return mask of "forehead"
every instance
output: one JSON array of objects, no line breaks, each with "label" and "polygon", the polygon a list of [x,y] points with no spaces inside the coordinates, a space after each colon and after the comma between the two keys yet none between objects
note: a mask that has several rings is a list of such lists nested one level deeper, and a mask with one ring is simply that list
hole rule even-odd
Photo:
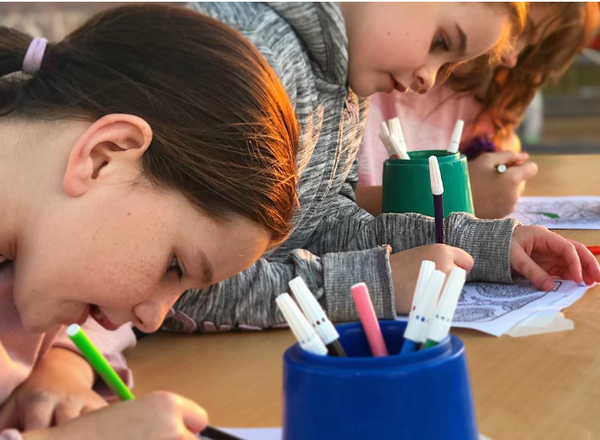
[{"label": "forehead", "polygon": [[445,24],[453,29],[457,26],[464,32],[467,41],[465,57],[467,59],[477,57],[503,43],[506,38],[510,33],[511,25],[510,25],[507,6],[500,4],[491,4],[479,3],[449,3],[445,4],[444,8],[447,12],[442,19],[447,23]]}]

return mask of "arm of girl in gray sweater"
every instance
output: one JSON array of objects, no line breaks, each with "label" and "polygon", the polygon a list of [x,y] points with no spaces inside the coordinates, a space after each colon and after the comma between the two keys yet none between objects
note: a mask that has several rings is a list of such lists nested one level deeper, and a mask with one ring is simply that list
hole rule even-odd
[{"label": "arm of girl in gray sweater", "polygon": [[[270,262],[263,258],[247,270],[229,279],[205,289],[187,291],[174,308],[179,313],[164,322],[167,329],[182,330],[182,323],[176,319],[184,314],[193,321],[192,331],[226,330],[239,328],[254,329],[268,328],[284,322],[275,302],[276,296],[289,290],[287,283],[296,276],[302,276],[332,320],[338,322],[359,319],[350,294],[350,286],[359,282],[367,282],[377,315],[382,319],[395,318],[393,285],[389,260],[390,252],[396,252],[435,242],[435,226],[432,219],[418,214],[386,214],[373,218],[355,205],[348,204],[345,209],[339,209],[337,217],[326,217],[316,232],[307,249],[293,250],[287,259],[281,262]],[[508,252],[515,220],[483,221],[462,213],[455,213],[446,218],[446,233],[448,244],[460,247],[473,255],[476,262],[470,275],[471,279],[505,282],[511,282]]]}]

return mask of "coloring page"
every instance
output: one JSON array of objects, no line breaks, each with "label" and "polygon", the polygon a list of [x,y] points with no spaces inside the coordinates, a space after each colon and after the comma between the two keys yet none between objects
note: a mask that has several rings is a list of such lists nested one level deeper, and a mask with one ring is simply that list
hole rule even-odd
[{"label": "coloring page", "polygon": [[526,225],[540,225],[552,229],[600,229],[600,197],[586,196],[571,196],[569,197],[521,197],[518,202],[514,213],[508,216],[516,218],[522,223]]}]

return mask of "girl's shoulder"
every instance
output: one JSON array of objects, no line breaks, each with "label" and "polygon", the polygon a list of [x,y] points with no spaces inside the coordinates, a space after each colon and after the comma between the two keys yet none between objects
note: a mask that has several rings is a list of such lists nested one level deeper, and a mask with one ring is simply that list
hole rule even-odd
[{"label": "girl's shoulder", "polygon": [[278,59],[272,61],[281,65],[296,65],[308,62],[313,74],[329,83],[345,85],[347,80],[347,40],[343,18],[338,3],[315,3],[299,2],[279,3],[228,3],[196,2],[188,4],[191,9],[210,16],[240,31],[262,52],[266,49]]},{"label": "girl's shoulder", "polygon": [[190,2],[186,6],[193,10],[209,16],[233,27],[239,30],[250,26],[260,17],[269,13],[270,9],[264,3],[248,2]]}]

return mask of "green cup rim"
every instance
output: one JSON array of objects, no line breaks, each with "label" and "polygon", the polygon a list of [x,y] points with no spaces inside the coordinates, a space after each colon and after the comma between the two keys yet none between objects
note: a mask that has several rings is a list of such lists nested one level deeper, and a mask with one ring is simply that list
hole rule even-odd
[{"label": "green cup rim", "polygon": [[421,150],[419,151],[411,151],[407,153],[412,160],[394,159],[389,159],[385,161],[392,165],[401,165],[420,164],[428,164],[429,157],[434,154],[438,159],[439,163],[453,162],[457,160],[461,160],[465,156],[459,153],[454,153],[450,154],[445,150]]}]

